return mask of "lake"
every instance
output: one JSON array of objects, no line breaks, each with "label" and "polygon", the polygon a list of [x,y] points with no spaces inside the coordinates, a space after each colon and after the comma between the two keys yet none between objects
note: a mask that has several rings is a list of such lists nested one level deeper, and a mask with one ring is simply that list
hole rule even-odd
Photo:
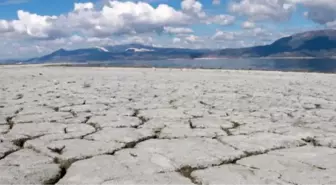
[{"label": "lake", "polygon": [[100,66],[123,67],[145,67],[168,68],[194,68],[217,69],[232,69],[255,70],[295,71],[319,72],[328,73],[336,73],[336,59],[198,59],[194,60],[184,59],[177,59],[175,60],[139,60],[133,61],[129,60],[117,61],[112,61],[101,63],[92,63],[87,66]]}]

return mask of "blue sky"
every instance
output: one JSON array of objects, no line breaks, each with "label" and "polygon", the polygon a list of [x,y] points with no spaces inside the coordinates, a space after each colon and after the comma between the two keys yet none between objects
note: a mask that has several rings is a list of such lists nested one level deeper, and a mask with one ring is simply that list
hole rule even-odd
[{"label": "blue sky", "polygon": [[331,29],[336,28],[336,0],[330,0],[197,0],[145,0],[141,1],[131,0],[0,0],[0,47],[4,49],[0,50],[0,58],[22,58],[38,56],[48,53],[60,48],[71,49],[130,43],[140,43],[158,46],[201,48],[217,48],[240,47],[271,43],[278,38],[299,32],[326,28]]}]

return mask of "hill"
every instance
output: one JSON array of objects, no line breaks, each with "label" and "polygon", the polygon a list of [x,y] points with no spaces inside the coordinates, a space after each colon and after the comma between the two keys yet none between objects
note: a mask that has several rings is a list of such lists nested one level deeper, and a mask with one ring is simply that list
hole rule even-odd
[{"label": "hill", "polygon": [[313,31],[295,34],[287,37],[281,38],[268,45],[234,49],[223,49],[219,50],[201,49],[173,48],[165,48],[150,46],[139,44],[131,44],[99,47],[71,50],[60,49],[50,54],[40,57],[27,60],[23,62],[30,63],[59,62],[89,62],[98,61],[121,60],[147,60],[170,59],[182,58],[187,59],[191,59],[205,57],[234,58],[267,57],[331,57],[336,56],[336,30],[316,30],[318,31]]},{"label": "hill", "polygon": [[247,48],[231,49],[224,49],[219,52],[219,56],[234,57],[330,57],[336,54],[336,30],[319,30],[317,31],[313,31],[301,33],[279,39],[269,45],[251,47]]}]

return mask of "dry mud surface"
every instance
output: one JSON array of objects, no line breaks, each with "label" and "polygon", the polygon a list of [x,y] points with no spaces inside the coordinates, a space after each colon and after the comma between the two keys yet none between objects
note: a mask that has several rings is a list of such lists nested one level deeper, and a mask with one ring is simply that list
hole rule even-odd
[{"label": "dry mud surface", "polygon": [[0,184],[336,184],[336,75],[328,74],[205,70],[96,68],[25,66],[0,66]]}]

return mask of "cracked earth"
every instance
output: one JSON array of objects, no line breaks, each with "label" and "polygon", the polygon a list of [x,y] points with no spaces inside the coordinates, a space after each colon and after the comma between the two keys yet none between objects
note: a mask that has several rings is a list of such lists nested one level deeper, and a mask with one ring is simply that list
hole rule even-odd
[{"label": "cracked earth", "polygon": [[329,74],[209,70],[93,68],[30,66],[0,66],[0,184],[208,184],[336,184],[336,75]]}]

